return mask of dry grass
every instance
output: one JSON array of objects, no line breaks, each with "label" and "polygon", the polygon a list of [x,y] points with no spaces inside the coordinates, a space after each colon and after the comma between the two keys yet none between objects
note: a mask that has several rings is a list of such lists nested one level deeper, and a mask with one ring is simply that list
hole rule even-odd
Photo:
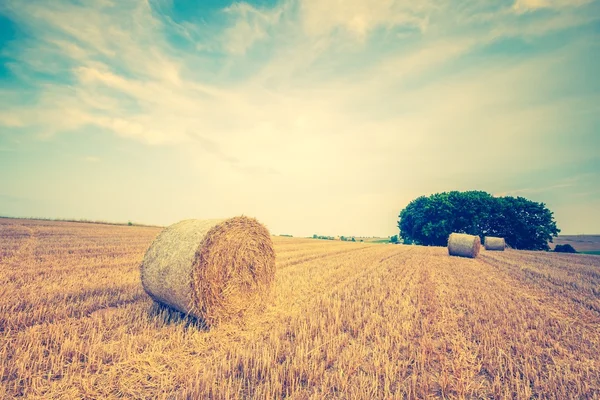
[{"label": "dry grass", "polygon": [[138,265],[159,229],[13,220],[0,220],[0,398],[187,398],[428,398],[600,398],[600,257],[508,251],[501,253],[483,251],[478,259],[448,257],[446,249],[274,238],[277,260],[274,301],[264,312],[240,326],[223,324],[206,332],[177,314],[156,307],[141,287]]}]

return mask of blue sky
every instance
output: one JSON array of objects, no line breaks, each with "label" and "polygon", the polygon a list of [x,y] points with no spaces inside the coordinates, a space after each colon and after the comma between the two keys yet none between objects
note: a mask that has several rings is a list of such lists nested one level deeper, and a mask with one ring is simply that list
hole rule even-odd
[{"label": "blue sky", "polygon": [[0,9],[0,215],[92,219],[167,224],[186,218],[214,218],[243,214],[258,217],[273,233],[347,235],[395,235],[398,211],[417,196],[451,190],[484,190],[497,195],[519,195],[548,204],[564,234],[600,233],[600,2],[587,0],[446,1],[270,0],[251,2],[172,0],[27,1],[3,0]]}]

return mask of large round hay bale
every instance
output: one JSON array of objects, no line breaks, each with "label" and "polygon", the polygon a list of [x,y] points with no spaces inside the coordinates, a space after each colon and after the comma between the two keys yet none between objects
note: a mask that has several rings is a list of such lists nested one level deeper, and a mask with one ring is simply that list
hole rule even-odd
[{"label": "large round hay bale", "polygon": [[499,251],[504,251],[506,247],[505,238],[485,236],[484,241],[484,247],[486,250]]},{"label": "large round hay bale", "polygon": [[448,243],[448,249],[449,255],[453,256],[457,256],[473,258],[477,257],[480,250],[481,242],[479,236],[475,236],[466,234],[457,233],[453,233],[449,236]]},{"label": "large round hay bale", "polygon": [[275,254],[270,234],[267,228],[254,219],[242,216],[224,220],[185,220],[168,227],[159,234],[147,251],[141,265],[141,278],[144,289],[155,301],[203,320],[209,326],[219,322],[242,316],[245,312],[261,308],[269,296],[275,272]]}]

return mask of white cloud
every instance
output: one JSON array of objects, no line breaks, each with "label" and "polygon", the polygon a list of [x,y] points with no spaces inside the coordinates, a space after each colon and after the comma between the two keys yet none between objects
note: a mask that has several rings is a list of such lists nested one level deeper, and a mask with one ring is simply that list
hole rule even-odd
[{"label": "white cloud", "polygon": [[556,8],[554,9],[569,7],[575,7],[583,5],[589,3],[594,0],[516,0],[513,6],[513,8],[516,12],[521,13],[546,8]]},{"label": "white cloud", "polygon": [[[276,213],[289,214],[320,197],[314,212],[324,225],[334,226],[347,212],[362,213],[367,221],[375,206],[359,210],[364,203],[376,203],[387,209],[426,192],[471,187],[482,182],[502,181],[533,167],[542,169],[554,163],[552,138],[560,128],[568,129],[574,109],[600,103],[598,96],[556,101],[551,91],[570,79],[561,72],[571,67],[577,56],[591,49],[584,41],[545,55],[510,59],[482,58],[445,70],[466,55],[501,38],[537,36],[587,22],[594,17],[575,13],[558,13],[526,25],[517,23],[510,7],[486,15],[485,27],[463,18],[461,11],[429,2],[384,1],[376,2],[303,0],[297,9],[291,1],[265,10],[240,2],[225,10],[232,22],[207,41],[197,45],[227,59],[215,69],[202,55],[182,51],[167,42],[163,31],[171,26],[189,38],[202,37],[201,28],[160,20],[144,1],[125,3],[91,3],[73,8],[64,2],[12,4],[11,16],[28,28],[31,38],[11,49],[24,78],[40,90],[34,101],[27,103],[14,96],[1,106],[0,125],[16,128],[32,127],[37,134],[48,136],[93,126],[141,143],[179,149],[183,162],[190,163],[219,193],[225,204],[242,209],[252,199],[257,214],[270,215],[276,225]],[[368,44],[373,33],[407,26],[413,33],[411,39],[382,34],[385,46],[376,43],[374,51]],[[65,81],[38,83],[39,72],[68,76]],[[257,61],[250,50],[260,43],[268,43],[271,51]],[[228,81],[226,68],[230,68],[235,78]],[[575,158],[565,150],[562,161]],[[93,155],[83,159],[94,163]]]},{"label": "white cloud", "polygon": [[494,196],[498,197],[507,196],[519,196],[523,194],[540,193],[550,191],[557,189],[562,189],[575,186],[571,183],[563,183],[544,187],[524,188],[506,191],[504,192],[495,193]]},{"label": "white cloud", "polygon": [[384,0],[380,1],[354,0],[343,1],[339,0],[328,1],[316,0],[301,0],[302,19],[305,31],[310,35],[327,35],[337,28],[342,27],[356,37],[362,40],[373,30],[379,27],[389,28],[400,25],[413,26],[425,31],[427,24],[427,12],[433,7],[430,1],[413,2],[400,0]]},{"label": "white cloud", "polygon": [[[422,47],[379,60],[375,59],[351,81],[343,74],[327,77],[328,81],[306,81],[299,77],[318,59],[325,57],[334,43],[324,38],[299,38],[298,46],[271,61],[251,80],[233,87],[224,88],[181,77],[181,70],[193,68],[193,58],[172,51],[160,36],[161,24],[152,14],[144,1],[128,8],[128,14],[107,5],[89,10],[58,5],[47,9],[32,4],[19,15],[33,27],[35,23],[25,13],[35,16],[51,31],[60,32],[57,37],[45,35],[29,48],[32,54],[49,43],[53,46],[51,56],[70,58],[76,83],[73,91],[54,85],[48,85],[35,110],[17,108],[2,116],[3,123],[17,126],[33,123],[52,127],[50,133],[91,124],[103,127],[120,135],[155,144],[191,141],[195,134],[218,135],[238,158],[251,143],[268,143],[283,136],[281,132],[289,132],[285,142],[294,143],[294,149],[317,147],[337,132],[346,136],[359,136],[362,128],[376,125],[384,138],[388,128],[381,123],[347,114],[347,108],[361,99],[370,99],[375,104],[388,101],[376,98],[383,92],[397,103],[407,106],[420,97],[414,93],[389,93],[386,88],[442,66],[447,62],[462,55],[490,37],[458,37],[430,42]],[[402,2],[386,1],[373,4],[365,2],[302,2],[302,22],[311,34],[324,35],[341,25],[361,37],[376,27],[412,23],[417,20],[406,15],[421,15],[425,19],[428,5],[417,6]],[[287,2],[271,11],[260,10],[245,3],[238,3],[225,11],[235,17],[235,24],[224,32],[226,46],[232,52],[243,53],[281,20]],[[403,125],[424,127],[430,125],[414,116],[400,120]],[[38,68],[43,68],[27,56],[23,61]],[[133,24],[134,36],[123,30]],[[60,112],[58,105],[68,105],[67,112]],[[453,108],[462,103],[454,95]],[[114,65],[116,54],[122,59]],[[65,32],[72,40],[63,39]],[[288,29],[287,21],[281,29]],[[65,25],[64,20],[75,21]]]},{"label": "white cloud", "polygon": [[269,28],[277,24],[284,10],[283,6],[276,7],[272,10],[260,9],[254,7],[245,2],[235,3],[223,11],[232,16],[235,23],[224,31],[224,43],[227,50],[231,53],[242,55],[256,42],[267,37],[269,33]]}]

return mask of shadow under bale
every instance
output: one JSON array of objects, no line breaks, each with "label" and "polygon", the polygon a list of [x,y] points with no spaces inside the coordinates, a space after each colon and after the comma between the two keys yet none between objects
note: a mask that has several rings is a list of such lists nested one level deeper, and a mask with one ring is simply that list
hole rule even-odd
[{"label": "shadow under bale", "polygon": [[161,324],[166,325],[170,325],[172,324],[177,325],[181,324],[186,328],[192,327],[201,330],[208,330],[209,326],[204,319],[195,317],[181,312],[167,305],[161,303],[153,302],[153,303],[149,310],[148,315],[150,320],[158,321]]}]

